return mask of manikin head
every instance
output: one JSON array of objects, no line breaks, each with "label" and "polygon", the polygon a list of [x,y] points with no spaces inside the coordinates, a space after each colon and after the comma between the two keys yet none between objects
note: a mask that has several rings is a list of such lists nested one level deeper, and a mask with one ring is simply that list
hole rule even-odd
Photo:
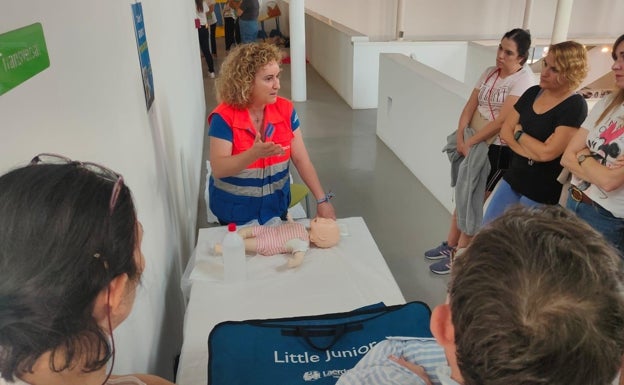
[{"label": "manikin head", "polygon": [[340,229],[336,221],[332,219],[316,217],[310,221],[310,241],[320,248],[328,248],[337,245],[340,240]]},{"label": "manikin head", "polygon": [[513,208],[479,232],[466,251],[454,261],[449,286],[448,302],[435,308],[431,320],[431,329],[438,342],[444,347],[453,379],[466,385],[547,384],[553,385],[610,384],[617,374],[624,349],[624,316],[623,277],[617,252],[595,231],[571,212],[557,205],[543,208]]}]

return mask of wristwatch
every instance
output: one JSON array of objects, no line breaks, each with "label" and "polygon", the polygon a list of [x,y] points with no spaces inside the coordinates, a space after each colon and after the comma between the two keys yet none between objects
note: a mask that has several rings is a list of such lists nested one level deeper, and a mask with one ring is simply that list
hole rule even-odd
[{"label": "wristwatch", "polygon": [[522,134],[524,134],[524,131],[523,130],[519,130],[514,133],[514,137],[515,141],[518,141]]},{"label": "wristwatch", "polygon": [[578,164],[581,165],[581,163],[585,161],[588,158],[592,156],[590,155],[588,155],[582,154],[577,157]]}]

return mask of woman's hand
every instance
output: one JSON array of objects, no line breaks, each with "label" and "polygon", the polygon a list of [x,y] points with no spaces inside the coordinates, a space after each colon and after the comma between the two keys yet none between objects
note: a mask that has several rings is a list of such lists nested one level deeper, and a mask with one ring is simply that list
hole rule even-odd
[{"label": "woman's hand", "polygon": [[402,357],[398,357],[391,354],[388,358],[392,361],[404,367],[418,375],[425,383],[427,385],[432,385],[430,380],[423,367],[419,365],[410,362],[406,360]]},{"label": "woman's hand", "polygon": [[458,141],[457,148],[457,152],[461,155],[465,157],[467,157],[470,150],[470,145],[466,142],[459,143]]},{"label": "woman's hand", "polygon": [[456,152],[465,157],[468,154],[469,148],[464,141],[464,131],[463,129],[459,129],[457,130],[456,139]]},{"label": "woman's hand", "polygon": [[255,141],[252,147],[236,155],[232,155],[232,143],[226,140],[213,137],[210,138],[210,160],[212,171],[212,175],[216,178],[222,178],[236,175],[258,159],[271,156],[284,154],[284,149],[279,145],[272,142],[262,142],[260,135],[256,135]]},{"label": "woman's hand", "polygon": [[471,149],[476,143],[473,141],[474,135],[467,140],[462,143],[462,146],[460,150],[458,147],[458,152],[464,156],[464,158],[468,156]]},{"label": "woman's hand", "polygon": [[279,145],[272,142],[263,142],[259,133],[256,136],[254,144],[248,151],[252,151],[256,155],[256,159],[268,157],[276,155],[284,155],[284,149]]},{"label": "woman's hand", "polygon": [[615,161],[609,166],[609,168],[614,169],[620,168],[624,166],[624,155],[620,155],[622,156],[617,157]]},{"label": "woman's hand", "polygon": [[324,202],[317,205],[317,215],[318,217],[327,218],[331,219],[336,220],[336,218],[335,211],[333,206],[328,200]]}]

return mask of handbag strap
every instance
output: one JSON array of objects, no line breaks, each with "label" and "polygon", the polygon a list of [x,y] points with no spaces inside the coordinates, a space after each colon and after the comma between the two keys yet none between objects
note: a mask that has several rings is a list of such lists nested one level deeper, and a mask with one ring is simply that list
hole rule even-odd
[{"label": "handbag strap", "polygon": [[493,110],[491,103],[491,95],[495,85],[499,77],[501,72],[500,68],[498,68],[490,74],[487,78],[485,82],[485,85],[493,75],[496,75],[496,78],[494,80],[486,97],[492,120],[494,122],[495,118]]},{"label": "handbag strap", "polygon": [[[354,323],[352,324],[345,324],[322,326],[298,326],[291,328],[281,330],[281,334],[285,336],[301,337],[313,348],[320,351],[324,351],[329,349],[335,345],[341,337],[350,332],[362,330],[364,325],[361,323]],[[317,338],[320,337],[333,337],[326,345],[321,345],[313,341],[313,338]]]}]

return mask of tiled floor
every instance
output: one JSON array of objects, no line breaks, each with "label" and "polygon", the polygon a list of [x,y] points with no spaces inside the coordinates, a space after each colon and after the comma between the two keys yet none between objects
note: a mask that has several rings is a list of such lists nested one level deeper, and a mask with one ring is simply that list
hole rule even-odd
[{"label": "tiled floor", "polygon": [[[376,109],[362,110],[352,110],[320,76],[311,66],[307,67],[307,101],[294,104],[300,117],[303,136],[310,155],[325,188],[333,191],[337,195],[332,201],[339,217],[363,217],[407,301],[418,300],[424,301],[432,307],[444,300],[448,277],[433,275],[428,268],[429,263],[423,258],[423,251],[435,246],[445,239],[450,215],[445,209],[376,135]],[[207,77],[204,62],[204,76],[207,112],[211,111],[216,104],[214,93],[214,80]],[[283,65],[280,95],[290,98],[290,65]],[[202,192],[199,204],[198,227],[207,227],[203,190],[206,181],[202,179]],[[217,74],[224,52],[222,44],[216,62]],[[208,140],[206,136],[204,147],[204,160],[207,159]]]}]

